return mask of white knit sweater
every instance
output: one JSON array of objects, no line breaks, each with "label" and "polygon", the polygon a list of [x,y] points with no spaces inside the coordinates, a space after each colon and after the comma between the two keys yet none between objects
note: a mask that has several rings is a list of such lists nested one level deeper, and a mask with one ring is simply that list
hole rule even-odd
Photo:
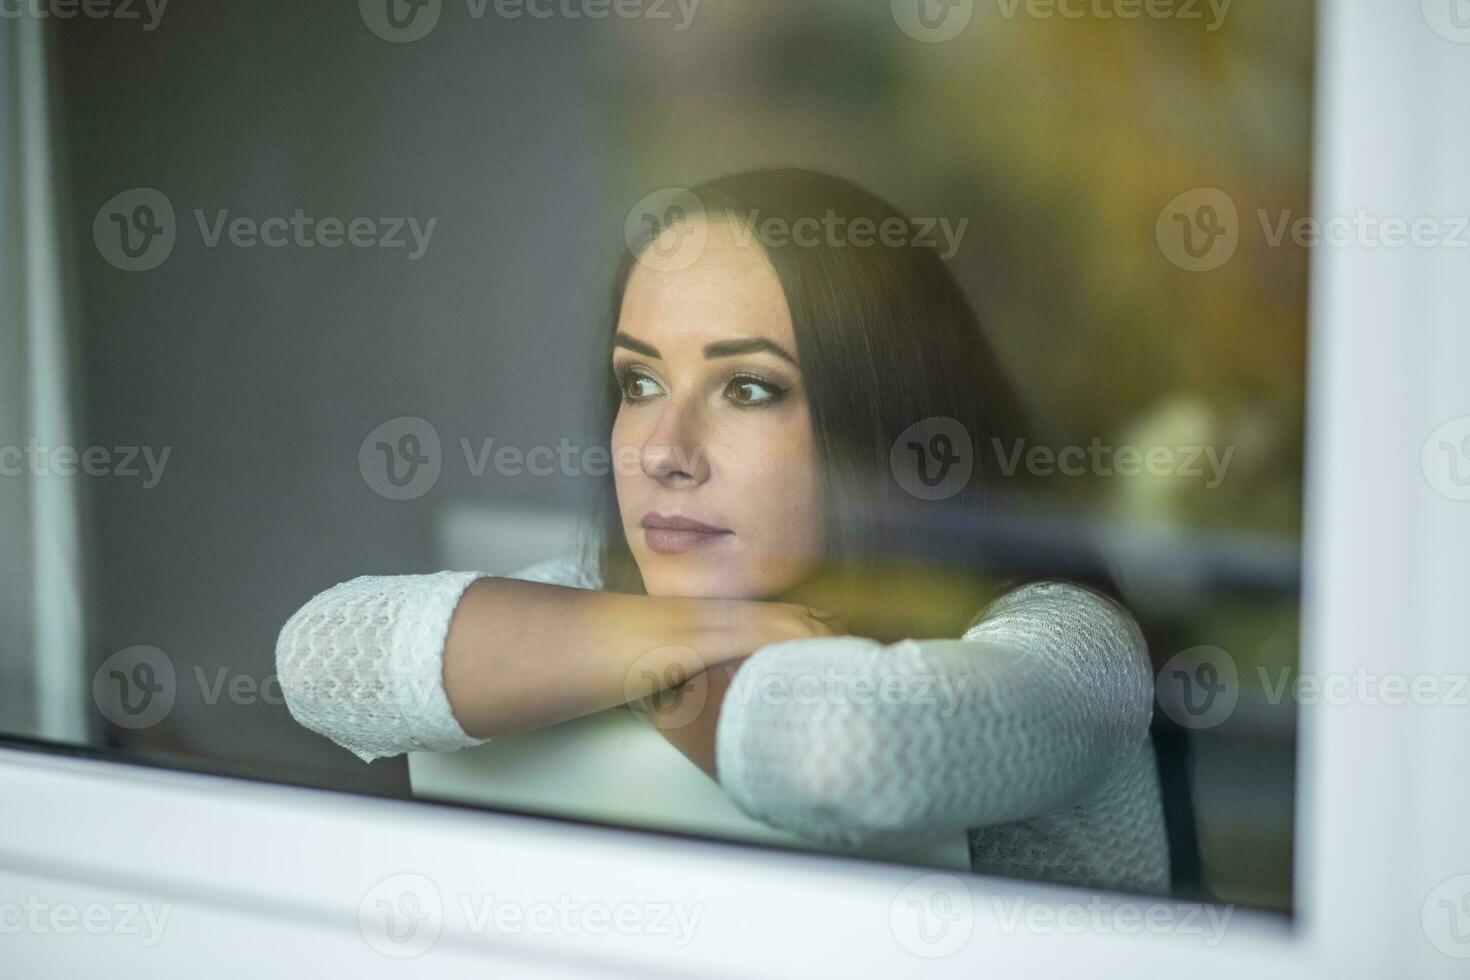
[{"label": "white knit sweater", "polygon": [[[1002,596],[960,640],[906,640],[888,645],[855,636],[794,640],[763,647],[742,664],[723,703],[715,741],[722,787],[741,810],[757,820],[837,848],[903,844],[968,829],[973,871],[1088,886],[1160,893],[1168,891],[1168,854],[1158,778],[1151,746],[1152,675],[1144,640],[1132,616],[1112,601],[1066,582],[1028,584]],[[284,624],[275,653],[281,686],[294,718],[367,760],[416,750],[448,751],[480,744],[462,730],[452,713],[442,682],[443,650],[450,620],[463,590],[483,572],[353,578],[314,597]],[[514,578],[583,588],[601,585],[567,559],[529,567]]]}]

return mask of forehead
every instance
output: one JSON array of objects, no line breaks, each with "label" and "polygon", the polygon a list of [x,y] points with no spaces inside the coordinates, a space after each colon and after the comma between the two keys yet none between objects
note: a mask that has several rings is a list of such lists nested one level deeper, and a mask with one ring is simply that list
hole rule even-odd
[{"label": "forehead", "polygon": [[[711,341],[752,336],[773,340],[795,353],[793,327],[779,278],[754,233],[739,238],[725,220],[710,221],[701,215],[664,231],[661,237],[707,231],[707,243],[695,262],[683,269],[664,272],[637,262],[626,284],[618,327],[656,346],[667,358],[670,352],[698,348]],[[702,222],[703,229],[689,226]]]}]

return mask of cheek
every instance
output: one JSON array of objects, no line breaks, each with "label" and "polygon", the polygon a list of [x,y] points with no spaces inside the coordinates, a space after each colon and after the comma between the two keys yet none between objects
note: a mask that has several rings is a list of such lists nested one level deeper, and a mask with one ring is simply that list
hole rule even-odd
[{"label": "cheek", "polygon": [[746,502],[748,516],[753,517],[757,536],[767,548],[804,555],[819,546],[823,514],[818,463],[809,420],[804,412],[767,431],[727,458],[737,463],[733,482],[740,486],[738,498]]},{"label": "cheek", "polygon": [[619,447],[633,444],[632,421],[631,417],[627,411],[619,409],[614,418],[610,434],[610,445],[615,452]]},{"label": "cheek", "polygon": [[629,491],[636,480],[642,476],[639,460],[638,447],[641,443],[635,431],[635,425],[626,412],[618,411],[611,430],[609,444],[614,486],[620,504],[632,504]]}]

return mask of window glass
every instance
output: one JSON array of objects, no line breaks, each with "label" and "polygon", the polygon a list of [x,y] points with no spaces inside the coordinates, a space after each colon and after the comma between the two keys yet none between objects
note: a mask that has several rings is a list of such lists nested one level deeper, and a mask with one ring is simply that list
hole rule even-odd
[{"label": "window glass", "polygon": [[6,89],[5,352],[0,358],[1,589],[0,730],[25,744],[69,743],[159,764],[1072,883],[1290,910],[1308,257],[1321,235],[1309,212],[1313,5],[822,2],[411,4],[171,6],[140,18],[46,19],[32,73]]}]

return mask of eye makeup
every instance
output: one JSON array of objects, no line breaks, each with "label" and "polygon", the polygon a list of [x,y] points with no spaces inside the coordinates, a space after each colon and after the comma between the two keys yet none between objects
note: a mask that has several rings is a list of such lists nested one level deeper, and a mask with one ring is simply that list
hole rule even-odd
[{"label": "eye makeup", "polygon": [[[727,399],[741,408],[769,407],[778,403],[785,399],[789,393],[790,388],[753,372],[745,370],[738,370],[727,375],[722,386],[722,392]],[[733,392],[752,388],[760,388],[767,392],[766,396],[757,400],[736,397]]]},{"label": "eye makeup", "polygon": [[[721,396],[739,408],[761,408],[773,406],[785,400],[790,393],[791,386],[777,381],[767,375],[748,369],[738,369],[725,374],[719,381]],[[651,399],[661,392],[661,383],[644,367],[634,363],[623,363],[612,366],[623,404],[637,404]],[[645,385],[660,387],[660,392],[638,394],[636,390]]]},{"label": "eye makeup", "polygon": [[621,395],[622,404],[631,404],[647,400],[653,395],[635,395],[630,391],[631,387],[643,381],[656,386],[657,381],[643,369],[635,365],[628,364],[614,365],[613,369],[617,385]]}]

